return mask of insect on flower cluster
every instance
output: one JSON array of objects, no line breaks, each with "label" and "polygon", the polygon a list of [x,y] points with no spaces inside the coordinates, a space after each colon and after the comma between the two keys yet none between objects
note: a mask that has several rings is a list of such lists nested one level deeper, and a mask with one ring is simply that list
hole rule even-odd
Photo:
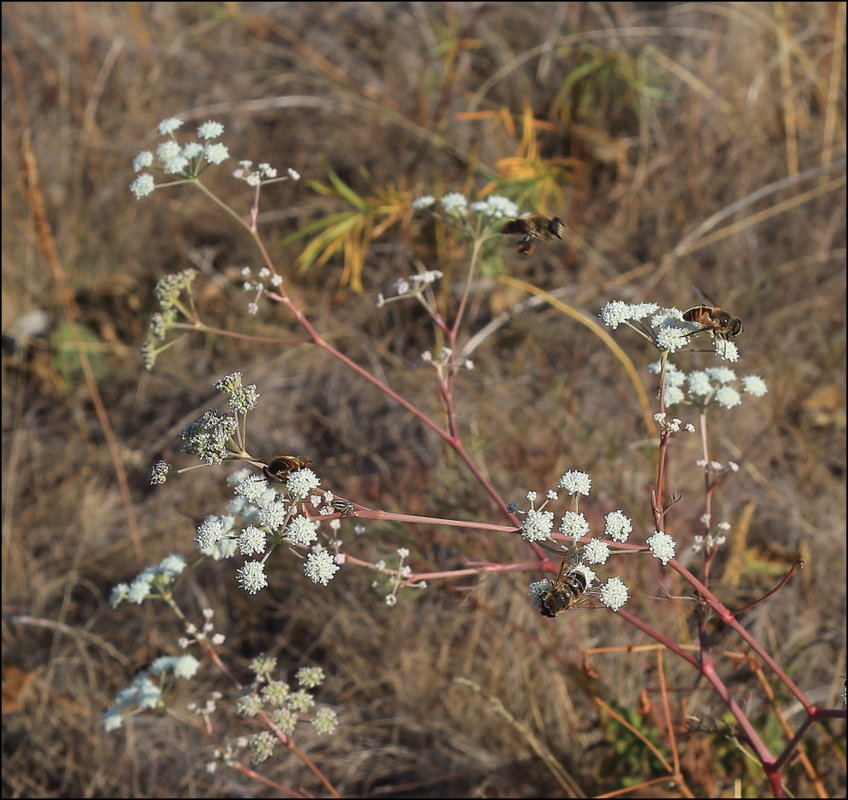
[{"label": "insect on flower cluster", "polygon": [[657,304],[651,303],[632,304],[621,301],[608,302],[601,311],[600,317],[608,327],[615,329],[624,323],[649,340],[660,350],[672,353],[687,347],[697,334],[708,333],[712,338],[715,352],[720,358],[733,362],[738,360],[738,350],[733,340],[743,331],[743,322],[720,307],[697,287],[692,287],[703,303],[682,311],[676,308],[661,309]]},{"label": "insect on flower cluster", "polygon": [[625,543],[632,530],[632,522],[622,511],[614,510],[605,516],[604,538],[585,538],[590,532],[590,523],[578,509],[580,495],[589,495],[592,480],[587,473],[572,470],[564,474],[558,481],[557,488],[565,490],[572,498],[572,508],[563,513],[558,531],[561,536],[558,540],[553,539],[554,512],[544,509],[549,503],[558,499],[556,490],[549,490],[541,506],[535,507],[537,494],[531,491],[526,495],[532,507],[525,511],[515,511],[525,518],[520,531],[523,537],[561,555],[562,559],[555,580],[545,579],[531,583],[528,592],[532,604],[537,607],[542,616],[553,618],[571,609],[605,607],[618,612],[630,595],[627,587],[619,577],[609,578],[604,584],[596,586],[597,576],[590,565],[604,564],[611,555],[610,542]]}]

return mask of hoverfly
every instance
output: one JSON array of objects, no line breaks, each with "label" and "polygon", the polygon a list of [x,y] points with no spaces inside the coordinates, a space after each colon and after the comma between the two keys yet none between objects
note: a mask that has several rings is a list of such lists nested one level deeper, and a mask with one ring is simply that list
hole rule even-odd
[{"label": "hoverfly", "polygon": [[509,220],[502,226],[500,232],[504,234],[520,234],[521,236],[517,242],[517,252],[522,255],[528,256],[533,252],[536,240],[550,241],[555,238],[562,239],[562,235],[565,230],[565,225],[559,217],[552,218],[539,214],[535,214],[524,217],[520,217]]},{"label": "hoverfly", "polygon": [[710,305],[704,304],[690,308],[683,313],[683,320],[701,325],[699,329],[692,331],[692,335],[704,331],[710,331],[715,338],[731,340],[744,330],[741,319],[736,318],[718,306],[712,299],[699,289],[693,286],[697,294]]},{"label": "hoverfly", "polygon": [[287,455],[274,458],[269,464],[263,467],[263,472],[268,480],[272,481],[283,482],[288,475],[296,470],[305,468],[312,463],[310,458]]},{"label": "hoverfly", "polygon": [[551,588],[540,597],[539,604],[539,609],[542,616],[553,618],[572,608],[593,604],[593,599],[587,593],[589,582],[586,574],[588,570],[577,563],[567,558],[563,558],[556,578]]}]

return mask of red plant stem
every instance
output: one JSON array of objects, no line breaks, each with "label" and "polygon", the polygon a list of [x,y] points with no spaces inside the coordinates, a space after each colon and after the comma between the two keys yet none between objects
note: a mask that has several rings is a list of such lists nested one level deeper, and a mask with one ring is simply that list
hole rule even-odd
[{"label": "red plant stem", "polygon": [[[347,367],[373,385],[414,416],[446,442],[456,453],[478,482],[517,528],[521,526],[517,518],[507,510],[507,504],[497,490],[488,480],[464,448],[457,430],[451,397],[451,388],[449,384],[443,384],[443,392],[448,410],[449,426],[447,430],[441,427],[427,415],[366,369],[362,367],[326,341],[280,285],[274,294],[269,292],[270,298],[282,303],[287,307],[307,333],[312,343],[343,363]],[[536,543],[530,542],[530,546],[541,560],[545,557],[543,552]],[[261,248],[261,240],[254,232],[254,239]],[[270,266],[266,251],[262,248],[263,257]]]},{"label": "red plant stem", "polygon": [[240,761],[230,762],[230,766],[237,771],[274,789],[278,792],[294,798],[309,798],[315,795],[302,793],[284,786],[261,774],[248,767]]},{"label": "red plant stem", "polygon": [[[517,518],[507,510],[504,500],[482,473],[463,447],[458,432],[453,401],[453,377],[456,365],[451,361],[447,377],[438,380],[448,419],[447,429],[443,428],[386,384],[335,348],[322,337],[281,286],[270,297],[286,305],[309,336],[312,342],[340,361],[408,411],[450,445],[480,484],[506,515],[519,527]],[[716,671],[705,639],[703,639],[699,659],[694,658],[658,631],[626,611],[618,611],[620,615],[632,625],[658,641],[698,670],[712,685],[737,720],[762,763],[776,796],[782,796],[779,771],[791,751],[788,746],[778,764],[758,735],[742,710],[736,703]],[[695,588],[704,600],[726,624],[735,630],[773,671],[802,704],[809,716],[790,744],[794,746],[812,722],[814,713],[820,712],[769,655],[705,586],[673,558],[668,564]],[[656,485],[652,491],[652,510],[657,531],[664,530],[666,472],[670,432],[662,430],[660,442]],[[528,568],[527,564],[514,565],[486,565],[468,569],[413,575],[408,580],[476,574],[482,571],[504,571]],[[380,511],[357,515],[378,519],[390,518],[405,521],[466,525],[438,519],[386,513]],[[467,290],[463,295],[455,323],[449,329],[439,326],[447,335],[453,358],[456,353],[456,339],[467,299]],[[248,228],[267,265],[276,273],[258,232],[254,213]],[[530,543],[540,560],[540,566],[550,563],[536,543]],[[664,382],[665,360],[660,381],[660,413],[664,407]],[[710,507],[711,494],[717,482],[711,485],[707,473],[706,508]],[[504,526],[488,526],[476,524],[471,527],[501,530]],[[479,241],[475,239],[473,264],[479,249]],[[351,562],[371,566],[367,563],[348,556]]]},{"label": "red plant stem", "polygon": [[737,633],[772,670],[777,676],[795,696],[808,713],[815,707],[802,691],[744,627],[736,619],[733,613],[726,608],[697,578],[678,562],[673,559],[668,564],[699,592],[704,600],[719,616],[724,623],[734,629]]},{"label": "red plant stem", "polygon": [[459,527],[477,530],[488,530],[506,533],[515,533],[518,529],[514,526],[501,525],[470,520],[466,521],[406,514],[359,508],[352,515],[358,518],[381,520],[390,520],[420,524],[426,524]]},{"label": "red plant stem", "polygon": [[[404,580],[408,583],[416,583],[421,581],[475,575],[485,572],[502,572],[532,570],[540,567],[539,562],[525,562],[502,564],[491,563],[479,564],[460,569],[434,572],[410,573]],[[351,563],[356,565],[375,569],[374,564],[345,553],[345,563]],[[399,570],[384,568],[380,571],[386,574],[397,575]]]}]

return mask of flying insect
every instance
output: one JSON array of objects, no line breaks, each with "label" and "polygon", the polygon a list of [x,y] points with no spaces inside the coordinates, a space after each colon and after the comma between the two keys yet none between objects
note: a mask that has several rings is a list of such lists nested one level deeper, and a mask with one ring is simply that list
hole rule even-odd
[{"label": "flying insect", "polygon": [[520,217],[509,220],[503,225],[500,231],[503,234],[520,234],[517,244],[517,253],[528,257],[534,250],[536,241],[551,241],[555,238],[560,240],[566,228],[559,216],[551,218],[540,214],[535,214],[524,217]]}]

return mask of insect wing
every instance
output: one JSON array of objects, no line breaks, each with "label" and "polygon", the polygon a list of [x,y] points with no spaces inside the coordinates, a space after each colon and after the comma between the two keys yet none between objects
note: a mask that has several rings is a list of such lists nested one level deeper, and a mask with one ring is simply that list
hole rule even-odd
[{"label": "insect wing", "polygon": [[529,234],[532,230],[527,221],[523,218],[516,218],[508,221],[502,226],[500,232],[503,234]]},{"label": "insect wing", "polygon": [[695,285],[690,283],[691,287],[700,300],[709,306],[714,307],[718,307],[718,304],[701,289]]}]

